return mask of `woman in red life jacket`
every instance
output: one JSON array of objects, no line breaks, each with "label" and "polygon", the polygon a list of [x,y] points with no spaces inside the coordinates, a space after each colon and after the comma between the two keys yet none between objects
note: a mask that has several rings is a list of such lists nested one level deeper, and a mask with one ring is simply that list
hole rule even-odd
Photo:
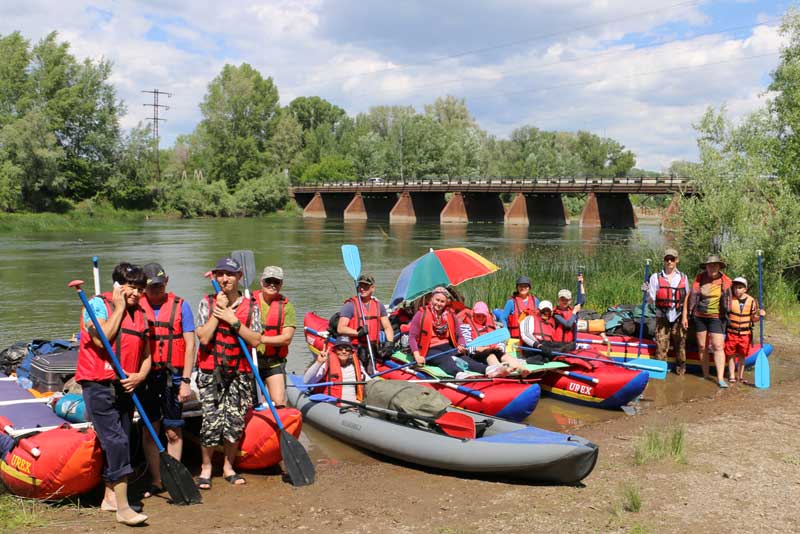
[{"label": "woman in red life jacket", "polygon": [[[460,324],[454,313],[447,308],[449,294],[446,288],[439,286],[432,291],[430,303],[421,308],[415,315],[410,325],[409,334],[409,345],[416,362],[420,365],[428,364],[439,367],[451,376],[456,376],[465,368],[482,374],[486,373],[487,365],[474,360],[466,355],[465,342],[460,328]],[[453,352],[439,357],[439,354],[453,350],[457,348],[458,357]]]},{"label": "woman in red life jacket", "polygon": [[510,333],[511,337],[519,339],[520,335],[519,325],[525,317],[536,313],[539,301],[531,292],[531,281],[529,277],[525,276],[520,276],[516,282],[516,290],[508,300],[505,305],[503,310],[505,321]]},{"label": "woman in red life jacket", "polygon": [[255,302],[259,308],[263,329],[259,348],[258,371],[268,390],[272,401],[279,407],[286,404],[285,389],[285,366],[290,344],[296,329],[296,313],[293,305],[281,292],[284,276],[283,269],[277,266],[266,266],[263,271],[261,277],[261,290],[257,290],[254,294]]},{"label": "woman in red life jacket", "polygon": [[151,360],[147,339],[148,333],[147,321],[139,303],[146,281],[142,268],[121,262],[113,271],[114,288],[112,293],[104,293],[92,299],[90,305],[105,335],[113,347],[127,378],[121,381],[116,374],[101,340],[89,317],[84,311],[75,379],[82,387],[82,394],[88,414],[98,438],[105,460],[103,475],[105,483],[105,495],[100,507],[104,510],[116,511],[116,521],[128,525],[137,525],[146,521],[148,517],[133,510],[128,501],[128,476],[134,472],[130,464],[130,433],[134,405],[130,395],[145,379],[150,370]]},{"label": "woman in red life jacket", "polygon": [[[341,382],[350,382],[365,381],[369,379],[364,372],[357,357],[354,357],[354,348],[348,336],[339,336],[327,350],[320,352],[316,359],[304,374],[304,383],[311,384],[325,382],[335,382],[323,388],[322,392],[347,401],[360,402],[364,399],[364,385],[341,384]],[[332,350],[333,356],[329,355]]]},{"label": "woman in red life jacket", "polygon": [[[527,369],[522,361],[512,355],[506,354],[504,342],[488,346],[482,346],[468,349],[470,356],[476,360],[487,364],[486,376],[493,377],[505,376],[510,372],[518,371],[527,376]],[[485,302],[480,301],[475,303],[472,309],[464,308],[457,316],[461,323],[460,327],[466,344],[468,344],[478,337],[496,330],[496,325]]]},{"label": "woman in red life jacket", "polygon": [[558,293],[557,306],[553,311],[553,316],[556,327],[554,333],[554,341],[564,343],[569,343],[574,341],[577,324],[578,314],[582,305],[585,301],[585,287],[583,283],[583,274],[577,276],[581,292],[577,298],[577,302],[574,307],[570,307],[572,296],[571,290],[565,289],[561,289]]},{"label": "woman in red life jacket", "polygon": [[705,379],[709,379],[709,356],[706,346],[707,339],[713,352],[717,375],[717,382],[720,388],[727,388],[728,384],[724,380],[725,355],[724,350],[725,324],[731,300],[731,281],[722,271],[726,265],[718,255],[709,255],[705,262],[701,264],[702,271],[697,275],[693,283],[689,297],[689,313],[692,313],[696,331],[698,351],[702,352],[702,372]]},{"label": "woman in red life jacket", "polygon": [[532,347],[538,347],[544,342],[551,342],[555,341],[555,335],[556,325],[553,316],[553,306],[550,301],[544,300],[539,303],[538,312],[525,318],[520,326],[521,341],[526,345]]},{"label": "woman in red life jacket", "polygon": [[212,270],[212,275],[221,288],[219,294],[207,296],[199,302],[196,332],[199,340],[197,381],[203,416],[200,434],[202,458],[201,471],[197,480],[198,488],[206,490],[211,489],[212,458],[215,447],[221,444],[224,453],[223,478],[231,484],[242,485],[246,483],[245,479],[235,472],[233,465],[244,429],[246,413],[252,405],[254,396],[252,371],[240,346],[238,337],[242,338],[247,346],[254,348],[260,344],[262,327],[259,308],[252,299],[245,298],[238,289],[243,269],[233,258],[221,258]]},{"label": "woman in red life jacket", "polygon": [[[340,316],[337,326],[336,334],[349,336],[358,348],[357,354],[363,363],[369,363],[369,352],[366,346],[367,337],[372,346],[372,351],[375,356],[394,353],[394,332],[385,307],[374,295],[375,289],[375,280],[373,276],[365,273],[360,275],[357,281],[358,295],[347,300],[339,311]],[[380,334],[382,330],[385,338],[384,346],[379,349]],[[369,372],[375,371],[369,368]]]},{"label": "woman in red life jacket", "polygon": [[[169,279],[161,265],[157,263],[150,263],[143,267],[147,282],[144,295],[139,302],[145,313],[150,331],[149,344],[152,357],[152,368],[139,395],[144,408],[156,431],[159,432],[163,421],[168,453],[180,462],[182,454],[182,427],[184,423],[182,416],[182,403],[191,399],[190,380],[195,360],[195,328],[192,312],[187,302],[166,289]],[[145,432],[142,437],[152,484],[143,494],[144,498],[164,492],[159,469],[159,452],[149,433]]]},{"label": "woman in red life jacket", "polygon": [[764,309],[759,309],[758,302],[747,293],[748,283],[744,277],[737,277],[732,282],[732,297],[727,315],[728,319],[725,344],[725,354],[728,359],[729,373],[729,382],[737,382],[736,366],[738,361],[738,382],[744,382],[744,362],[750,351],[753,335],[752,331],[754,323],[760,318],[766,315]]}]

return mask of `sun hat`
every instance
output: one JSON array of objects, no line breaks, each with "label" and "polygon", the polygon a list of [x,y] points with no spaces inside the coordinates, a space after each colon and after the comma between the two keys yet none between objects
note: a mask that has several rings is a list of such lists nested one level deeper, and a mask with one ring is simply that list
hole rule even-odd
[{"label": "sun hat", "polygon": [[283,268],[276,266],[268,266],[264,268],[261,276],[261,280],[272,279],[283,280]]},{"label": "sun hat", "polygon": [[572,298],[572,294],[570,290],[566,289],[560,289],[558,293],[558,298],[567,298],[565,299],[571,300]]},{"label": "sun hat", "polygon": [[705,267],[708,264],[712,263],[716,263],[720,264],[722,269],[725,269],[727,266],[725,262],[721,259],[719,255],[713,254],[709,254],[704,262],[700,263],[701,267]]},{"label": "sun hat", "polygon": [[242,272],[241,266],[237,261],[230,257],[225,257],[217,261],[216,266],[211,269],[212,272],[217,271],[222,271],[232,273],[238,273]]},{"label": "sun hat", "polygon": [[150,263],[143,266],[143,270],[147,280],[147,285],[164,284],[167,282],[167,276],[162,266],[157,263]]},{"label": "sun hat", "polygon": [[489,314],[489,310],[487,304],[482,301],[477,301],[473,307],[473,314],[477,315],[480,314],[488,316]]},{"label": "sun hat", "polygon": [[742,284],[745,288],[749,287],[747,279],[744,277],[736,277],[732,282],[732,284]]},{"label": "sun hat", "polygon": [[539,303],[538,309],[541,311],[546,309],[553,310],[553,305],[550,301],[546,300],[544,300]]},{"label": "sun hat", "polygon": [[522,285],[526,285],[530,286],[532,285],[531,280],[528,276],[523,276],[517,277],[516,284],[517,286]]}]

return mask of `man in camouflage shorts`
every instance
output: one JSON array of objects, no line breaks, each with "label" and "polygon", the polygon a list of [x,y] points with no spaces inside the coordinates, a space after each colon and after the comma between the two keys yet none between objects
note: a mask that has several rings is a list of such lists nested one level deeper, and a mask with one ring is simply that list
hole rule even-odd
[{"label": "man in camouflage shorts", "polygon": [[655,339],[657,346],[655,358],[661,360],[666,360],[671,343],[675,357],[675,372],[679,375],[684,375],[686,368],[685,343],[688,325],[687,304],[689,289],[687,276],[677,269],[679,259],[677,250],[669,248],[664,251],[663,263],[664,267],[662,271],[653,274],[648,283],[644,284],[643,290],[647,291],[649,301],[655,304],[656,312],[656,332]]}]

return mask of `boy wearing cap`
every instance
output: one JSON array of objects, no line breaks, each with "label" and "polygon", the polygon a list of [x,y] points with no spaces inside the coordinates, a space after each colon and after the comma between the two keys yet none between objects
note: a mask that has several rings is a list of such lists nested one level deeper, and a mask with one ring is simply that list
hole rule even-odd
[{"label": "boy wearing cap", "polygon": [[[337,326],[337,334],[345,335],[358,340],[358,357],[364,363],[368,362],[369,352],[365,344],[368,337],[373,349],[373,354],[377,354],[378,343],[380,338],[380,331],[383,330],[386,340],[382,353],[392,353],[394,346],[394,333],[385,306],[373,296],[375,289],[375,278],[368,274],[361,274],[357,281],[358,295],[347,300],[339,311],[340,316]],[[369,373],[375,370],[368,370]]]},{"label": "boy wearing cap", "polygon": [[212,457],[215,446],[222,445],[224,453],[223,474],[225,481],[235,485],[245,484],[245,479],[235,472],[233,466],[245,424],[245,416],[253,401],[253,382],[252,371],[238,341],[238,337],[242,338],[249,347],[256,348],[261,342],[261,324],[260,311],[253,298],[245,299],[238,288],[243,269],[235,259],[228,257],[220,259],[212,270],[212,275],[222,290],[217,295],[208,295],[199,302],[196,332],[199,340],[197,382],[203,414],[201,429],[202,463],[200,475],[197,480],[199,489],[207,490],[211,488]]},{"label": "boy wearing cap", "polygon": [[554,341],[564,343],[569,343],[574,341],[578,315],[582,305],[585,301],[585,289],[583,275],[579,274],[577,279],[580,289],[576,305],[571,307],[572,294],[570,290],[566,289],[561,289],[558,293],[557,306],[553,311],[553,318],[555,322]]},{"label": "boy wearing cap", "polygon": [[689,286],[687,277],[676,268],[679,262],[678,252],[673,248],[669,248],[664,251],[662,271],[652,274],[648,283],[644,285],[643,290],[647,292],[649,302],[655,304],[656,314],[656,333],[655,340],[657,345],[655,358],[659,360],[666,360],[671,343],[675,357],[675,372],[679,375],[685,374],[686,368],[685,343],[688,324],[688,306]]},{"label": "boy wearing cap", "polygon": [[[163,420],[169,454],[180,461],[182,454],[182,403],[188,401],[191,395],[190,380],[195,358],[195,327],[191,308],[185,300],[166,290],[169,279],[160,263],[151,263],[142,267],[147,281],[144,296],[138,301],[145,313],[150,331],[149,342],[152,364],[151,370],[140,393],[141,402],[157,433]],[[151,477],[151,485],[143,494],[144,499],[163,492],[158,459],[159,452],[149,433],[143,433],[143,444]]]},{"label": "boy wearing cap", "polygon": [[254,292],[253,296],[259,309],[262,322],[261,344],[259,346],[258,371],[267,388],[273,402],[279,407],[286,404],[285,391],[285,365],[289,347],[296,328],[296,313],[293,304],[284,296],[280,293],[284,278],[283,268],[276,266],[266,266],[263,271],[261,277],[261,289]]},{"label": "boy wearing cap", "polygon": [[757,301],[747,293],[748,283],[744,277],[737,277],[732,282],[732,297],[727,316],[726,340],[724,348],[725,354],[728,359],[729,375],[729,382],[737,382],[736,366],[738,362],[738,381],[744,382],[744,361],[749,353],[752,342],[752,331],[755,320],[766,315],[764,310],[759,308]]},{"label": "boy wearing cap", "polygon": [[503,312],[508,329],[512,338],[520,339],[520,325],[526,316],[530,316],[536,314],[539,301],[537,297],[530,293],[531,287],[531,279],[523,275],[516,280],[516,290],[507,301],[504,307]]}]

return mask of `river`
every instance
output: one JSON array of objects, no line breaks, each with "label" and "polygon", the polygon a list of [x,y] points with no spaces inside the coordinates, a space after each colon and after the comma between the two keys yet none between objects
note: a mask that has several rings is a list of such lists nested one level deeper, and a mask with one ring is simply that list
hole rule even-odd
[{"label": "river", "polygon": [[[302,371],[310,360],[302,333],[302,315],[312,310],[326,316],[335,312],[344,300],[353,294],[353,283],[343,265],[339,247],[345,242],[359,246],[364,271],[374,275],[377,282],[376,294],[382,301],[388,301],[400,270],[409,262],[433,248],[464,246],[495,260],[520,253],[542,244],[590,250],[605,241],[660,244],[662,239],[658,226],[645,224],[634,230],[581,229],[576,223],[563,227],[507,227],[501,224],[440,225],[432,224],[402,225],[293,218],[276,216],[267,218],[148,221],[136,229],[127,231],[0,235],[0,290],[7,304],[0,308],[0,349],[16,341],[43,338],[71,337],[75,332],[81,304],[67,284],[74,279],[85,279],[87,294],[92,292],[91,256],[99,256],[102,290],[110,290],[110,272],[116,263],[123,261],[141,264],[156,261],[162,264],[170,278],[169,289],[187,299],[195,310],[198,300],[210,291],[209,281],[202,276],[222,257],[237,249],[253,249],[259,271],[267,264],[281,265],[285,272],[284,292],[295,304],[298,315],[298,329],[290,351],[288,366],[289,371]],[[565,420],[593,418],[592,413],[600,411],[569,407],[572,412]]]}]

